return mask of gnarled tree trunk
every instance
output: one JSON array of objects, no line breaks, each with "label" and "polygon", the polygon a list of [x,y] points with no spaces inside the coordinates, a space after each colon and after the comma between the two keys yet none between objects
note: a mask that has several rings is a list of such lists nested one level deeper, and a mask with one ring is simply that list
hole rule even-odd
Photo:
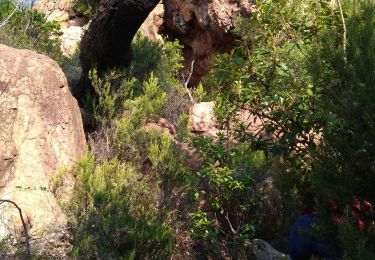
[{"label": "gnarled tree trunk", "polygon": [[120,66],[128,66],[131,60],[131,42],[135,34],[149,14],[160,0],[102,0],[88,30],[84,35],[81,42],[81,49],[80,58],[84,71],[87,72],[91,67],[95,66],[99,72],[103,71],[109,68]]}]

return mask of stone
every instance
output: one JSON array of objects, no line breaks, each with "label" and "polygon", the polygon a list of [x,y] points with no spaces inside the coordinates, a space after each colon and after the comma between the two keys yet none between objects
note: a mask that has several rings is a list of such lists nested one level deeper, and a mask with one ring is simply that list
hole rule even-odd
[{"label": "stone", "polygon": [[63,10],[56,9],[58,10],[53,10],[47,17],[47,21],[55,21],[60,23],[64,22],[68,22],[69,18],[69,13],[67,11]]},{"label": "stone", "polygon": [[233,48],[235,38],[232,32],[235,26],[234,19],[238,16],[249,17],[252,13],[255,7],[249,0],[199,0],[165,0],[164,28],[167,34],[170,34],[179,39],[181,43],[185,46],[184,50],[186,74],[193,60],[195,61],[194,72],[189,85],[194,86],[198,84],[200,80],[210,69],[210,60],[212,55],[219,52],[228,52]]},{"label": "stone", "polygon": [[163,30],[164,16],[164,5],[160,2],[149,15],[141,26],[140,30],[141,34],[147,38],[151,41],[158,42],[156,41],[162,42],[164,41],[161,32]]},{"label": "stone", "polygon": [[38,10],[47,15],[47,17],[51,15],[56,10],[69,12],[72,8],[74,3],[74,0],[38,0],[33,4],[32,8]]},{"label": "stone", "polygon": [[210,137],[215,137],[218,131],[216,127],[216,119],[214,115],[214,102],[202,102],[194,104],[190,109],[189,114],[189,122],[188,126],[190,131],[195,133],[199,133],[205,136]]},{"label": "stone", "polygon": [[156,131],[162,134],[166,134],[171,140],[174,140],[176,136],[176,131],[175,126],[166,119],[165,118],[161,118],[156,122],[149,122],[144,125],[144,129],[147,131]]},{"label": "stone", "polygon": [[79,43],[81,40],[84,31],[82,27],[78,26],[71,26],[67,28],[62,30],[61,43],[61,50],[64,56],[70,57],[75,53]]},{"label": "stone", "polygon": [[256,260],[290,260],[290,257],[281,252],[280,252],[275,249],[267,242],[261,239],[255,239],[254,241],[253,252]]},{"label": "stone", "polygon": [[[215,137],[220,131],[217,127],[217,122],[216,118],[214,114],[214,107],[215,105],[213,101],[208,102],[202,102],[196,103],[192,105],[189,111],[189,131],[208,137]],[[231,122],[231,128],[233,129],[239,126],[240,122],[246,126],[246,132],[255,136],[272,139],[276,138],[273,133],[269,133],[265,131],[265,124],[269,121],[265,120],[261,120],[259,116],[255,115],[249,111],[244,109],[240,109],[237,113],[237,122]]]},{"label": "stone", "polygon": [[[27,50],[14,49],[0,44],[0,198],[13,201],[21,208],[27,227],[30,238],[33,242],[41,240],[49,234],[56,234],[60,232],[65,232],[67,220],[54,195],[53,190],[54,181],[59,171],[64,167],[70,167],[85,153],[86,143],[80,111],[77,102],[70,93],[65,75],[56,62],[46,56]],[[19,235],[23,229],[18,212],[12,206],[2,203],[0,213],[0,238]],[[66,186],[67,191],[74,184],[70,183]],[[52,244],[50,248],[44,250],[53,250]]]}]

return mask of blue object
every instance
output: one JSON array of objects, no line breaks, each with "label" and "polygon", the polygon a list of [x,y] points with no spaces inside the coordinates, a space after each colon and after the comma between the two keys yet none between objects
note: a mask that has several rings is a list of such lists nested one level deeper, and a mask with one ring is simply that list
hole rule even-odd
[{"label": "blue object", "polygon": [[330,251],[327,245],[322,242],[323,241],[318,240],[315,234],[314,226],[315,216],[311,214],[303,214],[293,224],[289,238],[288,243],[289,254],[292,260],[309,260],[313,256],[318,256],[324,259],[338,259]]}]

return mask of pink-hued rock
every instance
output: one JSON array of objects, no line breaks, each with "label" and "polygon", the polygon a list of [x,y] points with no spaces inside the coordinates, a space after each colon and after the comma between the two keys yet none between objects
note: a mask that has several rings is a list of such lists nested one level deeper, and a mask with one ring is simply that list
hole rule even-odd
[{"label": "pink-hued rock", "polygon": [[195,60],[194,73],[190,83],[195,86],[202,77],[207,73],[210,68],[210,59],[212,55],[218,52],[227,52],[232,49],[234,42],[234,37],[231,32],[234,27],[234,21],[237,16],[249,17],[255,7],[247,0],[176,0],[164,0],[165,10],[165,25],[166,33],[175,35],[184,45],[184,53],[186,60],[187,69],[193,60]]},{"label": "pink-hued rock", "polygon": [[158,41],[163,42],[163,39],[160,33],[163,29],[164,17],[164,5],[160,2],[149,15],[141,26],[140,30],[141,34],[149,39],[149,40],[154,41]]},{"label": "pink-hued rock", "polygon": [[[66,218],[58,203],[52,191],[54,179],[62,168],[72,166],[85,151],[86,143],[80,111],[77,102],[70,93],[65,75],[55,61],[45,56],[29,50],[22,50],[0,45],[0,198],[14,201],[21,208],[29,230],[29,235],[34,239],[42,238],[46,235],[62,231],[66,228]],[[22,228],[21,222],[17,211],[8,205],[3,204],[0,213],[0,237],[16,236]]]}]

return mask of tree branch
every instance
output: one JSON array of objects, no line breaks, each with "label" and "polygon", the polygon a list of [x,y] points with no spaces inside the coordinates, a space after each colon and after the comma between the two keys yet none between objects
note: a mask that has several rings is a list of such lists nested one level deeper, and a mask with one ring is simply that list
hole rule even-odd
[{"label": "tree branch", "polygon": [[336,0],[337,4],[339,8],[341,18],[343,27],[343,44],[342,42],[343,48],[345,64],[347,61],[346,53],[347,39],[347,30],[344,15],[342,7],[341,2],[340,0]]},{"label": "tree branch", "polygon": [[4,26],[5,25],[7,24],[10,19],[15,13],[18,9],[20,5],[23,1],[24,0],[22,0],[18,2],[14,9],[4,21],[0,23],[0,28]]},{"label": "tree branch", "polygon": [[23,216],[21,208],[13,201],[9,200],[6,200],[0,199],[0,205],[4,203],[7,203],[11,204],[15,207],[16,207],[19,213],[20,218],[22,222],[23,227],[25,236],[26,238],[26,243],[27,253],[28,259],[31,259],[30,245],[29,241],[29,237],[26,224],[24,219]]},{"label": "tree branch", "polygon": [[188,90],[188,85],[193,73],[194,68],[194,64],[195,60],[193,60],[190,67],[188,77],[186,81],[184,79],[184,83],[183,84],[185,89],[188,94],[190,99],[193,104],[195,103],[192,95],[189,89]]}]

